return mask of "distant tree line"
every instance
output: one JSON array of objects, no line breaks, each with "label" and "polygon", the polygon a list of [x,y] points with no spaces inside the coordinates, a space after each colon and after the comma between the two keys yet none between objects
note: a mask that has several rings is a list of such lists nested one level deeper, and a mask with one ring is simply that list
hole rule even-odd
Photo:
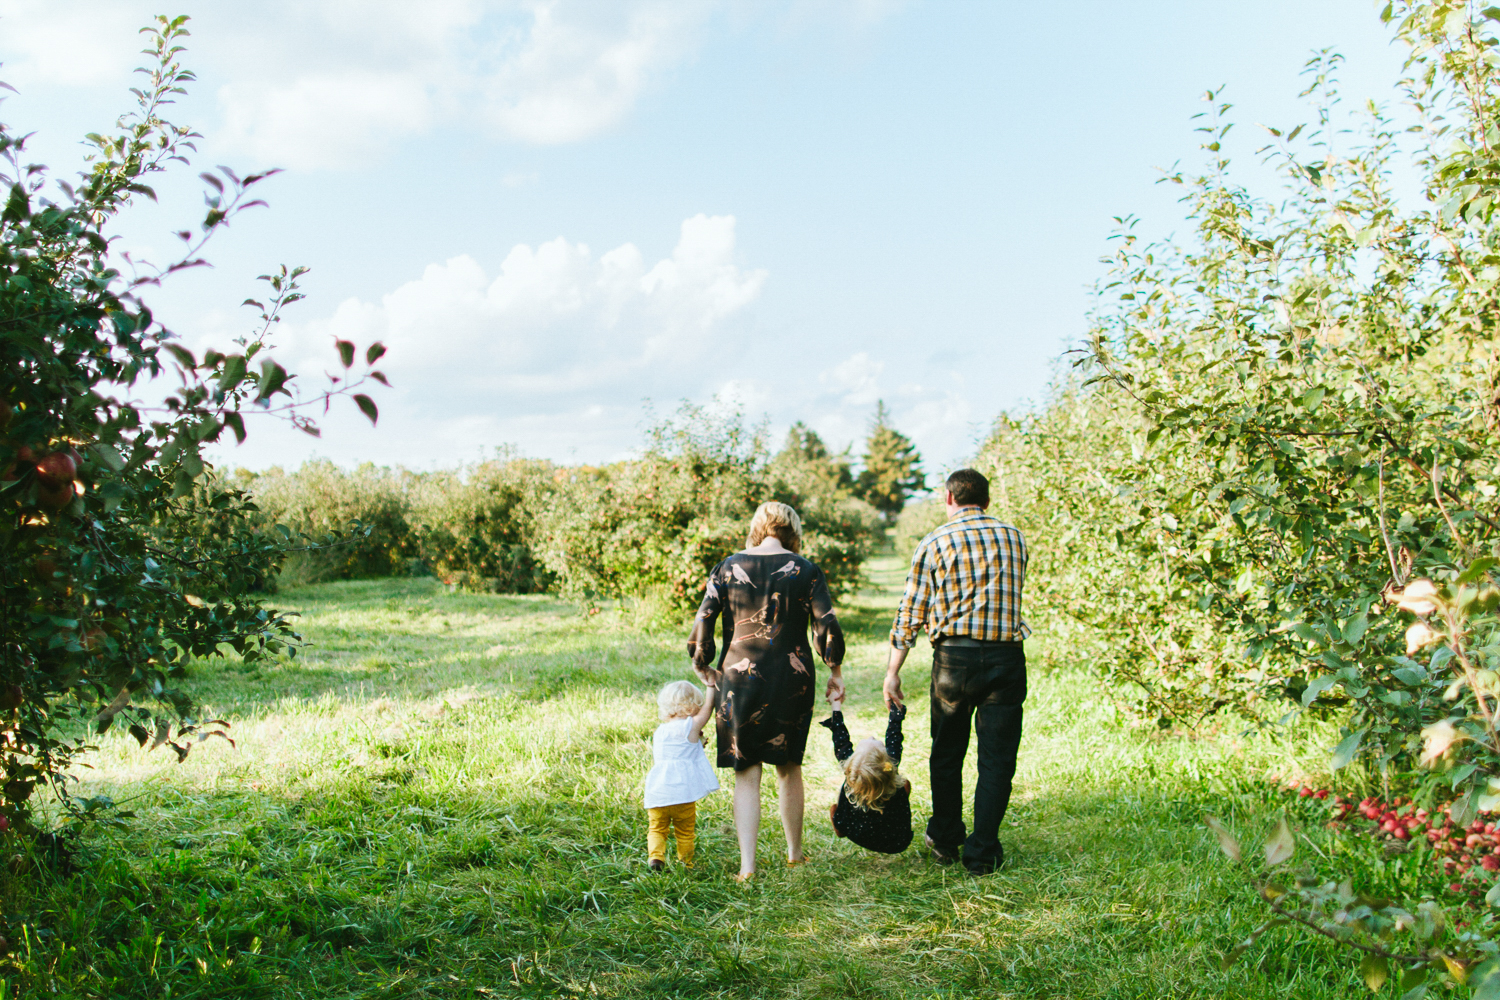
[{"label": "distant tree line", "polygon": [[279,525],[294,543],[276,579],[283,585],[372,576],[431,574],[456,588],[517,593],[555,591],[577,599],[641,598],[669,614],[696,605],[706,573],[724,555],[743,545],[747,521],[758,503],[776,499],[798,508],[806,531],[804,553],[824,569],[835,592],[846,593],[859,586],[862,565],[924,479],[918,450],[893,425],[884,402],[877,404],[858,471],[848,449],[834,454],[816,432],[798,421],[773,454],[763,428],[688,405],[650,431],[640,457],[606,464],[569,466],[508,454],[454,469],[423,472],[367,464],[347,470],[327,461],[311,461],[294,471],[234,472],[227,483],[252,496],[266,528]]}]

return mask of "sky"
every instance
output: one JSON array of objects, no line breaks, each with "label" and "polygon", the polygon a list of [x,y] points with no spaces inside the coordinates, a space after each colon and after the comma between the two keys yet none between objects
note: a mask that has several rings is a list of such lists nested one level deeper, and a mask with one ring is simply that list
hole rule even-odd
[{"label": "sky", "polygon": [[[273,341],[276,355],[313,392],[336,367],[334,339],[387,345],[378,427],[338,400],[314,439],[270,418],[250,421],[248,441],[214,448],[217,463],[258,469],[316,458],[426,468],[474,461],[505,448],[566,463],[614,461],[640,447],[647,424],[687,401],[766,422],[776,441],[798,419],[857,456],[878,399],[937,473],[964,463],[997,415],[1039,404],[1065,353],[1082,339],[1116,216],[1135,215],[1152,237],[1186,229],[1176,191],[1156,182],[1163,168],[1201,163],[1194,120],[1210,87],[1235,104],[1236,171],[1268,194],[1274,181],[1256,161],[1260,123],[1288,127],[1309,119],[1299,72],[1313,50],[1333,46],[1345,55],[1344,95],[1392,102],[1403,56],[1366,0],[1120,0],[1068,3],[866,0],[263,0],[255,4],[179,0],[192,32],[183,60],[199,78],[172,111],[202,135],[193,165],[156,181],[160,202],[139,201],[116,226],[117,249],[160,264],[175,251],[173,232],[202,218],[201,169],[283,170],[259,188],[270,207],[245,213],[206,248],[214,267],[182,273],[145,296],[158,318],[190,348],[223,347],[252,328],[256,277],[283,263],[311,268]],[[0,79],[11,85],[0,119],[31,138],[30,156],[67,180],[82,164],[82,138],[130,110],[143,26],[162,5],[131,0],[0,0]]]}]

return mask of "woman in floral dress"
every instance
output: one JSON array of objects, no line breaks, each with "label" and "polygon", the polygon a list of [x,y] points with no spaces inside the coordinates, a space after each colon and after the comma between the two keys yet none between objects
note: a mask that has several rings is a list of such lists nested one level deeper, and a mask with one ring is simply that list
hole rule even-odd
[{"label": "woman in floral dress", "polygon": [[[802,837],[804,797],[801,766],[814,706],[815,653],[831,670],[825,694],[842,696],[844,687],[841,675],[844,642],[823,571],[798,554],[802,537],[800,518],[791,506],[775,502],[761,505],[752,520],[745,550],[725,558],[710,574],[687,648],[701,678],[718,680],[722,694],[717,716],[717,764],[735,769],[734,814],[741,854],[740,881],[755,873],[762,765],[775,766],[789,865],[803,863]],[[716,661],[715,623],[722,615],[723,648]]]}]

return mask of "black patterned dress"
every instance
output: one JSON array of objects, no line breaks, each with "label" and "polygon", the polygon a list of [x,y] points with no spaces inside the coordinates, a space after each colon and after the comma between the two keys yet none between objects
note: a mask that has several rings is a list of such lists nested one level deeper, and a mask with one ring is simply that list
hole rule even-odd
[{"label": "black patterned dress", "polygon": [[[815,666],[813,651],[829,665],[842,664],[844,641],[823,572],[809,560],[791,553],[755,554],[740,552],[725,559],[711,571],[687,647],[696,668],[723,670],[717,722],[717,765],[742,770],[757,764],[802,764],[814,703]],[[723,651],[715,662],[715,621],[723,615]],[[813,644],[807,639],[811,624]]]}]

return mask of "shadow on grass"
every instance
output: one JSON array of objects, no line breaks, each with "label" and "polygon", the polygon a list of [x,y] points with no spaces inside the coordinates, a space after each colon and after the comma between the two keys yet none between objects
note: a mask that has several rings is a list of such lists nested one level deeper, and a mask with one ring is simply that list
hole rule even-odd
[{"label": "shadow on grass", "polygon": [[1204,788],[1062,795],[1027,804],[1006,839],[1011,864],[983,880],[934,864],[916,849],[894,858],[866,854],[833,839],[816,805],[809,805],[811,865],[787,870],[774,860],[774,822],[762,837],[762,872],[748,886],[733,883],[734,840],[725,801],[706,802],[700,824],[698,867],[651,875],[643,865],[643,813],[630,802],[579,785],[588,768],[559,765],[527,787],[487,794],[420,781],[392,788],[351,776],[336,788],[294,796],[215,792],[165,799],[143,809],[130,838],[92,835],[78,874],[13,886],[9,935],[24,921],[31,951],[14,954],[0,973],[24,987],[72,996],[234,996],[487,996],[489,991],[534,995],[807,997],[1022,997],[1297,996],[1314,1000],[1354,994],[1353,966],[1332,946],[1289,931],[1272,935],[1229,974],[1216,971],[1217,952],[1247,933],[1257,914],[1243,874],[1220,858],[1196,817],[1215,794]]}]

